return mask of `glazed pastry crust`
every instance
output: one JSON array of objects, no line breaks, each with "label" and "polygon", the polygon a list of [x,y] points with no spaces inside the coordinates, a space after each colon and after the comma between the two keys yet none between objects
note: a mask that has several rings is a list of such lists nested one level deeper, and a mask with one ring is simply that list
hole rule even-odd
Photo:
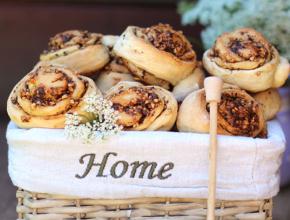
[{"label": "glazed pastry crust", "polygon": [[108,91],[105,97],[111,101],[112,101],[114,107],[117,112],[118,110],[120,115],[118,123],[123,126],[125,130],[147,130],[151,131],[156,130],[162,130],[166,131],[170,130],[173,126],[176,120],[177,114],[177,102],[172,94],[168,91],[160,87],[156,86],[144,86],[140,83],[136,82],[129,82],[125,81],[119,83]]},{"label": "glazed pastry crust", "polygon": [[277,89],[268,89],[268,90],[254,94],[252,95],[254,99],[260,103],[263,109],[264,115],[265,120],[270,120],[274,118],[275,118],[281,107],[281,97]]},{"label": "glazed pastry crust", "polygon": [[[129,26],[120,37],[117,41],[113,49],[114,53],[132,63],[139,68],[155,76],[156,78],[167,81],[173,85],[176,85],[180,81],[190,75],[196,66],[196,59],[195,55],[190,46],[192,57],[188,60],[179,58],[172,53],[162,50],[157,48],[149,42],[141,37],[138,37],[136,33],[142,29],[134,26]],[[182,34],[182,39],[187,46],[191,45]]]},{"label": "glazed pastry crust", "polygon": [[[229,86],[223,89],[222,96],[222,100],[218,108],[218,134],[255,137],[262,131],[265,125],[265,122],[262,109],[256,101],[251,96],[241,89]],[[188,132],[209,133],[209,110],[206,101],[204,88],[188,95],[182,103],[179,110],[177,121],[177,127],[180,132]]]},{"label": "glazed pastry crust", "polygon": [[213,48],[206,51],[203,56],[203,63],[206,70],[212,75],[221,77],[225,82],[237,85],[241,88],[251,92],[256,92],[263,91],[270,88],[276,88],[282,86],[288,77],[289,71],[289,62],[284,58],[279,56],[278,52],[274,47],[270,45],[262,35],[252,29],[246,28],[239,29],[231,33],[225,33],[218,38]]},{"label": "glazed pastry crust", "polygon": [[104,42],[109,45],[115,40],[112,36],[108,36],[104,37],[100,34],[91,33],[83,31],[73,30],[60,33],[50,39],[49,46],[49,50],[44,52],[40,57],[40,60],[43,61],[49,62],[54,65],[62,65],[73,70],[80,75],[91,76],[97,71],[104,67],[110,60],[108,47],[101,43]]},{"label": "glazed pastry crust", "polygon": [[92,94],[102,95],[92,80],[83,76],[76,76],[71,70],[58,66],[53,67],[47,64],[39,64],[29,73],[15,86],[10,95],[7,102],[7,111],[12,121],[21,128],[65,128],[65,114],[69,112],[77,112],[84,116],[83,120],[89,119],[90,115],[84,111],[84,104],[83,97]]}]

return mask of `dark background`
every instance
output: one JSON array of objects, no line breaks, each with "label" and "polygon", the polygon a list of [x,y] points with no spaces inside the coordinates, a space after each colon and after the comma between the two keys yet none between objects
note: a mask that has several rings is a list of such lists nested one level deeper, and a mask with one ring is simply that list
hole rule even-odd
[{"label": "dark background", "polygon": [[[106,1],[88,0],[78,1],[70,0],[56,1],[58,0],[46,1],[0,1],[0,110],[0,199],[0,220],[11,220],[16,219],[15,206],[16,208],[15,190],[10,181],[7,172],[7,146],[5,136],[5,131],[8,121],[8,117],[6,113],[6,101],[9,94],[13,87],[25,74],[29,72],[38,60],[39,55],[46,47],[49,37],[59,32],[69,29],[81,29],[108,34],[119,34],[129,25],[147,26],[161,22],[170,24],[176,29],[181,29],[191,39],[198,39],[200,34],[201,26],[180,27],[180,18],[176,11],[176,1],[170,0],[162,0],[156,1],[152,0],[122,1],[112,0]],[[275,200],[274,219],[281,220],[290,220],[290,190],[285,187]],[[194,44],[193,46],[200,56],[202,52],[199,44]]]},{"label": "dark background", "polygon": [[[2,78],[0,81],[0,111],[4,111],[6,99],[10,91],[17,81],[21,79],[24,75],[29,72],[38,60],[40,53],[46,48],[49,37],[59,32],[69,29],[85,29],[94,32],[100,32],[106,34],[120,34],[130,24],[143,26],[155,24],[159,22],[169,23],[178,29],[181,29],[179,16],[176,13],[176,5],[171,2],[164,4],[158,3],[151,3],[143,4],[139,3],[131,4],[127,3],[119,4],[92,3],[80,4],[75,3],[71,4],[65,3],[37,3],[29,1],[16,4],[12,4],[7,2],[0,3],[0,64],[0,71]],[[201,27],[187,27],[182,29],[187,36],[198,38]]]}]

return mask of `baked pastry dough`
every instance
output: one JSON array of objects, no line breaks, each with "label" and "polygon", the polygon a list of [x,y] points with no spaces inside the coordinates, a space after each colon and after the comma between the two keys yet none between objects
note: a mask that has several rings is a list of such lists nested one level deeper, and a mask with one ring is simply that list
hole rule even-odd
[{"label": "baked pastry dough", "polygon": [[17,84],[12,91],[8,99],[7,108],[8,113],[12,121],[22,128],[64,128],[65,124],[65,114],[69,112],[76,112],[83,116],[83,120],[85,121],[90,118],[90,115],[84,111],[84,104],[83,97],[92,94],[102,94],[95,85],[94,81],[84,76],[78,76],[68,69],[62,67],[45,64],[39,64]]},{"label": "baked pastry dough", "polygon": [[130,73],[135,76],[135,78],[147,85],[154,85],[162,87],[168,90],[170,90],[172,86],[171,85],[168,81],[158,78],[144,70],[137,67],[137,66],[125,59],[121,59],[123,60],[123,62],[129,70]]},{"label": "baked pastry dough", "polygon": [[135,81],[132,75],[127,73],[111,72],[101,72],[99,76],[96,81],[95,80],[97,86],[101,91],[104,94],[111,88],[117,84],[122,81],[128,81],[133,82]]},{"label": "baked pastry dough", "polygon": [[[243,90],[236,87],[226,86],[222,92],[221,101],[218,106],[218,133],[220,134],[255,137],[262,131],[265,125],[265,122],[262,108],[256,100]],[[179,131],[186,132],[192,132],[209,133],[209,108],[206,102],[205,91],[206,90],[202,89],[192,93],[185,98],[180,107],[177,120],[177,127]]]},{"label": "baked pastry dough", "polygon": [[103,38],[103,35],[95,33],[91,33],[87,31],[74,30],[70,30],[57,34],[51,38],[48,44],[48,48],[40,57],[40,61],[48,61],[53,64],[62,65],[69,68],[73,70],[78,74],[82,75],[89,76],[93,74],[98,70],[104,67],[109,61],[109,51],[107,47],[101,43],[105,42],[108,45],[112,44],[112,36]]},{"label": "baked pastry dough", "polygon": [[270,88],[276,88],[282,86],[285,82],[289,73],[289,62],[284,58],[279,56],[278,51],[258,32],[249,28],[241,28],[229,33],[225,33],[218,37],[213,47],[205,52],[203,56],[203,64],[207,71],[212,75],[221,77],[225,82],[237,85],[241,88],[253,92],[263,91]]},{"label": "baked pastry dough", "polygon": [[119,37],[120,36],[112,35],[104,35],[101,39],[101,43],[110,49],[112,49],[114,46]]},{"label": "baked pastry dough", "polygon": [[173,30],[171,26],[163,24],[160,24],[146,28],[142,28],[133,26],[129,26],[119,38],[114,46],[113,50],[116,55],[123,58],[130,71],[142,81],[151,85],[158,85],[167,88],[171,85],[173,86],[190,75],[196,66],[196,55],[191,45],[181,32]]},{"label": "baked pastry dough", "polygon": [[170,130],[173,126],[176,120],[177,114],[177,102],[171,92],[157,86],[144,86],[140,83],[136,82],[128,82],[124,81],[119,83],[108,91],[106,97],[108,99],[113,103],[113,108],[119,112],[119,118],[117,123],[122,126],[126,130]]},{"label": "baked pastry dough", "polygon": [[127,68],[122,59],[122,58],[117,57],[113,55],[112,56],[110,63],[107,64],[102,70],[102,72],[111,72],[126,73],[130,73],[129,69]]},{"label": "baked pastry dough", "polygon": [[277,89],[268,89],[268,90],[254,94],[252,95],[256,101],[258,101],[261,105],[263,109],[264,113],[264,116],[265,120],[270,120],[274,118],[277,114],[279,111],[281,107],[281,98],[279,93]]},{"label": "baked pastry dough", "polygon": [[187,95],[194,91],[198,90],[202,88],[203,88],[203,84],[205,76],[204,73],[203,69],[201,67],[197,67],[193,72],[193,73],[188,76],[184,79],[182,80],[174,87],[172,92],[177,100],[179,102],[183,101]]},{"label": "baked pastry dough", "polygon": [[121,58],[114,57],[112,61],[100,72],[95,82],[97,86],[102,92],[104,94],[111,88],[121,81],[136,81],[133,76],[129,73],[129,71],[124,65]]}]

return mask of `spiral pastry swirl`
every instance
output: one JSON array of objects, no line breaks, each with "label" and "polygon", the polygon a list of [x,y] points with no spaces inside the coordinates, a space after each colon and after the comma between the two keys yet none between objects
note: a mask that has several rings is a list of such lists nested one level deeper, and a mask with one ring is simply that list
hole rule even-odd
[{"label": "spiral pastry swirl", "polygon": [[63,128],[65,125],[65,114],[69,112],[78,112],[86,118],[86,114],[83,110],[84,105],[83,98],[84,96],[95,93],[100,94],[100,92],[97,88],[92,80],[83,76],[77,76],[70,70],[62,67],[43,64],[39,64],[16,85],[10,94],[7,105],[7,111],[12,121],[22,128],[33,128],[37,127],[42,128]]},{"label": "spiral pastry swirl", "polygon": [[264,115],[265,120],[271,120],[276,117],[277,113],[280,111],[282,104],[281,96],[280,95],[277,89],[269,89],[262,92],[252,94],[253,98],[261,105],[263,109]]},{"label": "spiral pastry swirl", "polygon": [[61,49],[72,47],[76,47],[80,48],[85,47],[92,45],[99,44],[101,43],[102,35],[100,34],[94,33],[90,33],[87,31],[73,30],[69,30],[71,31],[67,31],[60,33],[56,34],[54,37],[50,38],[50,40],[48,44],[48,51],[53,52],[57,51]]},{"label": "spiral pastry swirl", "polygon": [[153,45],[156,48],[160,50],[165,51],[172,54],[178,58],[185,61],[189,61],[194,60],[196,59],[196,55],[192,48],[191,44],[188,41],[180,31],[174,31],[170,25],[166,24],[160,24],[145,28],[140,28],[135,30],[136,32],[136,36],[141,38]]},{"label": "spiral pastry swirl", "polygon": [[261,131],[263,130],[265,122],[262,108],[256,100],[248,94],[242,90],[238,91],[233,88],[228,88],[223,90],[221,101],[218,106],[218,125],[220,133],[233,135],[254,137],[258,136]]},{"label": "spiral pastry swirl", "polygon": [[[221,99],[221,101],[218,106],[218,133],[221,134],[240,136],[257,137],[262,131],[265,126],[265,121],[262,108],[256,100],[243,90],[242,90],[237,87],[230,86],[223,89]],[[177,121],[177,126],[179,131],[209,133],[209,108],[206,102],[204,89],[201,89],[192,93],[188,96],[186,98],[181,105]]]},{"label": "spiral pastry swirl", "polygon": [[265,38],[262,34],[250,28],[241,28],[229,33],[225,33],[218,37],[213,47],[204,53],[203,60],[204,68],[212,75],[216,75],[222,78],[225,82],[237,85],[241,88],[253,92],[263,91],[270,88],[275,88],[283,85],[288,76],[289,66],[288,61],[284,58],[279,56],[278,51]]},{"label": "spiral pastry swirl", "polygon": [[123,58],[129,70],[143,82],[150,85],[156,85],[161,86],[167,89],[171,85],[175,85],[192,73],[196,66],[196,55],[191,45],[181,32],[173,30],[171,26],[163,24],[159,24],[146,28],[142,28],[133,26],[129,26],[118,39],[113,49],[114,53],[118,56]]},{"label": "spiral pastry swirl", "polygon": [[75,30],[70,30],[57,34],[49,40],[48,49],[43,52],[40,57],[40,61],[48,61],[53,64],[63,65],[70,68],[76,72],[77,74],[89,76],[105,66],[109,61],[109,51],[107,47],[103,44],[105,39],[102,34],[92,33],[87,31]]},{"label": "spiral pastry swirl", "polygon": [[113,104],[114,109],[119,112],[119,117],[118,124],[123,126],[125,130],[170,130],[173,126],[175,122],[177,114],[177,102],[172,94],[168,91],[160,87],[156,86],[144,86],[137,82],[120,82],[110,90],[108,92],[106,96]]},{"label": "spiral pastry swirl", "polygon": [[274,48],[270,44],[260,33],[248,28],[242,28],[244,29],[239,29],[231,33],[225,33],[217,38],[215,43],[212,49],[212,56],[214,61],[220,66],[227,69],[239,70],[240,69],[252,69],[257,68],[263,65],[271,60]]}]

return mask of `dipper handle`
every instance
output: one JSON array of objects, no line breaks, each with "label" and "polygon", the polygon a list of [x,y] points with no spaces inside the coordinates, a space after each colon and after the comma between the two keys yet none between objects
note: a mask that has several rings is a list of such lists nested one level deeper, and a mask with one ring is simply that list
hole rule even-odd
[{"label": "dipper handle", "polygon": [[207,77],[204,82],[204,84],[206,95],[206,101],[209,102],[213,101],[220,102],[221,97],[221,93],[223,82],[219,77],[215,77],[214,76],[210,77]]},{"label": "dipper handle", "polygon": [[215,211],[216,189],[216,168],[217,160],[216,162],[217,154],[217,105],[219,101],[220,103],[221,98],[221,94],[223,82],[220,78],[216,77],[209,77],[205,79],[204,85],[206,94],[206,99],[209,103],[210,111],[210,137],[209,160],[209,180],[208,187],[209,191],[207,205],[207,220],[215,220]]}]

